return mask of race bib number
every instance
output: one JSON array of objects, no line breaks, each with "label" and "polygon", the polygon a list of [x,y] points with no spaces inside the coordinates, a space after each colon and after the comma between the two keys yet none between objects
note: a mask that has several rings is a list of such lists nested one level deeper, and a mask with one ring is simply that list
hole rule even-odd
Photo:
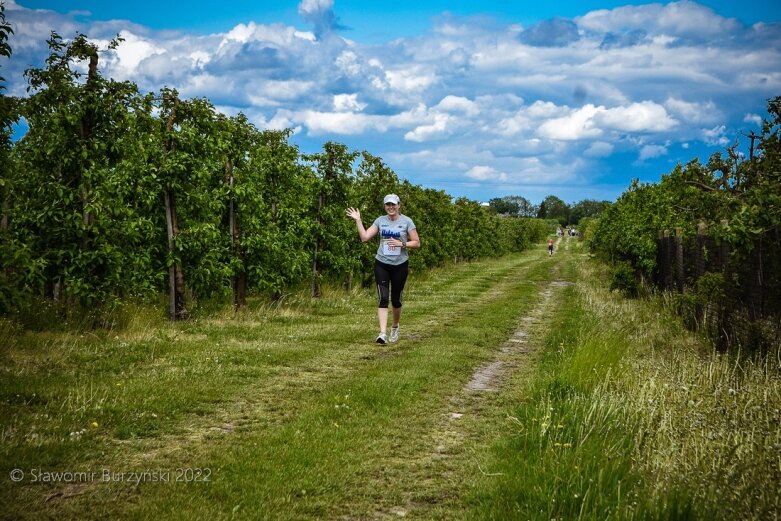
[{"label": "race bib number", "polygon": [[401,253],[401,246],[393,246],[389,244],[389,241],[383,239],[382,244],[382,254],[388,256],[399,256]]}]

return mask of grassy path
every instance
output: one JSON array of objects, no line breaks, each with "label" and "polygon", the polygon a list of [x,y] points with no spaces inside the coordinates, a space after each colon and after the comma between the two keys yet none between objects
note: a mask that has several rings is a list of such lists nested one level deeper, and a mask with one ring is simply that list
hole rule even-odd
[{"label": "grassy path", "polygon": [[291,295],[280,307],[252,306],[238,314],[217,310],[176,325],[139,308],[127,329],[110,333],[20,332],[0,318],[0,511],[2,519],[397,519],[454,520],[491,519],[779,519],[781,470],[781,355],[755,361],[712,354],[655,300],[627,300],[607,289],[607,274],[601,265],[586,260],[576,239],[562,238],[552,258],[543,247],[519,255],[411,275],[400,342],[382,346],[373,343],[376,327],[373,291],[333,292],[316,301]]},{"label": "grassy path", "polygon": [[[270,518],[380,518],[400,515],[451,518],[463,509],[459,502],[470,474],[481,470],[474,448],[485,442],[485,424],[499,415],[504,388],[531,363],[534,324],[523,320],[544,319],[556,292],[549,282],[560,276],[563,257],[548,258],[541,250],[514,257],[458,266],[411,278],[401,342],[384,347],[370,343],[374,333],[373,299],[369,291],[330,295],[319,303],[293,302],[281,308],[201,319],[178,327],[151,320],[109,337],[6,333],[11,347],[3,353],[3,368],[10,377],[4,387],[3,453],[11,468],[25,469],[28,477],[18,484],[3,482],[2,495],[18,506],[11,517],[49,515],[143,518],[156,514],[183,518],[244,516]],[[173,482],[176,468],[208,469],[209,483]],[[55,471],[87,472],[86,478],[42,483],[39,475]],[[52,352],[40,357],[42,347]]]}]

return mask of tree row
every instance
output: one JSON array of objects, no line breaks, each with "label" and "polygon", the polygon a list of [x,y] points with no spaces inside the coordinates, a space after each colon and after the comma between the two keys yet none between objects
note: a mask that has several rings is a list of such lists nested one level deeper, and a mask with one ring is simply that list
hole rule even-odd
[{"label": "tree row", "polygon": [[[253,292],[278,298],[291,289],[308,283],[316,297],[324,280],[349,285],[369,282],[374,249],[359,242],[352,221],[344,216],[345,207],[357,206],[368,219],[382,212],[382,196],[393,191],[401,196],[404,212],[416,221],[424,246],[411,257],[411,269],[424,269],[450,262],[520,251],[549,232],[542,220],[499,218],[476,202],[402,181],[379,157],[328,141],[318,153],[304,154],[290,141],[291,131],[258,130],[241,114],[231,117],[221,114],[207,99],[182,99],[175,90],[166,88],[157,93],[141,93],[134,83],[104,78],[99,71],[99,49],[81,34],[68,43],[52,32],[45,68],[27,70],[28,98],[0,97],[2,220],[0,227],[0,311],[7,314],[44,300],[62,303],[67,309],[104,306],[116,301],[166,294],[171,318],[186,318],[190,298],[231,295],[237,307]],[[27,131],[19,140],[10,140],[14,123],[26,122]]]}]

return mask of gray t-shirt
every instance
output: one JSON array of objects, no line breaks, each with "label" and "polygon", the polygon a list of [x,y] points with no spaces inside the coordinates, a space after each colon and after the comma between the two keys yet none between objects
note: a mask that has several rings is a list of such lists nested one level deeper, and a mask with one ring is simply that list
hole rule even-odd
[{"label": "gray t-shirt", "polygon": [[409,231],[416,228],[414,222],[407,216],[400,214],[397,220],[393,221],[386,215],[380,216],[373,222],[372,226],[376,226],[379,230],[380,242],[376,256],[376,259],[386,264],[394,265],[398,265],[402,264],[408,260],[408,255],[407,248],[397,247],[393,247],[388,244],[388,239],[394,238],[406,242],[409,240]]}]

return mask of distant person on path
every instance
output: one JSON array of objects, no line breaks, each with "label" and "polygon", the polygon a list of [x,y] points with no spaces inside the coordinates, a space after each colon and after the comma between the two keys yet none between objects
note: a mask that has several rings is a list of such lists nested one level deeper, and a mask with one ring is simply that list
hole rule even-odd
[{"label": "distant person on path", "polygon": [[548,248],[549,256],[552,256],[554,247],[554,243],[553,239],[549,239],[548,242]]},{"label": "distant person on path", "polygon": [[[386,214],[377,218],[369,228],[365,230],[359,209],[350,207],[346,211],[347,215],[355,220],[361,241],[365,243],[380,233],[380,242],[375,259],[375,278],[379,300],[378,309],[378,318],[380,331],[376,339],[376,343],[396,342],[399,337],[399,327],[402,304],[402,295],[408,274],[408,249],[420,247],[420,241],[414,222],[400,212],[400,198],[395,194],[387,194],[384,199],[384,207]],[[390,300],[393,308],[393,319],[390,337],[387,336],[388,306]]]}]

